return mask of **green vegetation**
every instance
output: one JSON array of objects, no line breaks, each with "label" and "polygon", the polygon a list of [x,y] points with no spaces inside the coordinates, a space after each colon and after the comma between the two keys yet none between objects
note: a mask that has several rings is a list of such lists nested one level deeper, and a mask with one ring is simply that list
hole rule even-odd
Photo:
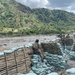
[{"label": "green vegetation", "polygon": [[19,3],[14,0],[0,0],[0,35],[5,35],[9,36],[10,35],[14,36],[25,35],[40,34],[49,34],[64,33],[70,33],[74,31],[75,31],[75,14],[71,13],[61,10],[51,10],[43,8],[32,9]]}]

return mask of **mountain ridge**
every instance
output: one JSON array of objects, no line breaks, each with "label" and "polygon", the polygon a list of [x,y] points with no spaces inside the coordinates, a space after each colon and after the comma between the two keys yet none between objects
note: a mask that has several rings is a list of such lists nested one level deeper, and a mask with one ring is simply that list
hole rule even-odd
[{"label": "mountain ridge", "polygon": [[54,33],[52,34],[57,33],[66,33],[73,32],[75,29],[75,14],[61,10],[51,10],[44,8],[39,8],[31,9],[30,7],[23,5],[22,4],[17,2],[14,0],[10,1],[12,0],[0,0],[0,20],[1,18],[0,23],[0,33],[10,33],[8,34],[13,33],[11,34],[15,33],[15,29],[16,31],[17,29],[16,34],[25,34],[23,35],[28,34],[26,35],[33,34],[47,34]]}]

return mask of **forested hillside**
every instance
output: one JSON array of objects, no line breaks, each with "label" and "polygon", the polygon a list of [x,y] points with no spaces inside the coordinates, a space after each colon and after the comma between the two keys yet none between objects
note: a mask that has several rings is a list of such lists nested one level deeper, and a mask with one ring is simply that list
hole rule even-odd
[{"label": "forested hillside", "polygon": [[43,8],[39,8],[31,9],[30,7],[26,6],[23,5],[19,3],[14,0],[0,0],[0,34],[3,35],[8,35],[6,34],[11,35],[11,34],[16,35],[23,35],[38,34],[50,34],[61,33],[61,32],[65,33],[69,33],[73,31],[74,31],[75,27],[75,14],[71,13],[61,10],[51,10]]}]

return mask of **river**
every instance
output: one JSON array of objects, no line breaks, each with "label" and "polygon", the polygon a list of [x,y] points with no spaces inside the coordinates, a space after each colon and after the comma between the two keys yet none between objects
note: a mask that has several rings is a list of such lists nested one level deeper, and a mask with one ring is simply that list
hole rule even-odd
[{"label": "river", "polygon": [[14,47],[26,45],[26,44],[34,42],[36,39],[39,39],[40,43],[41,42],[45,41],[43,42],[47,41],[45,42],[50,41],[51,41],[57,38],[55,35],[37,35],[35,36],[28,36],[14,37],[8,37],[0,38],[0,52],[2,52],[2,51],[10,49]]}]

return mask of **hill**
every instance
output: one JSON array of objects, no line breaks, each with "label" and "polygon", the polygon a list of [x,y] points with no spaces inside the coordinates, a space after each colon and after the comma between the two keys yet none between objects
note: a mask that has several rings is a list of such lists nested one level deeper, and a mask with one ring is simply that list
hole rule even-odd
[{"label": "hill", "polygon": [[4,35],[7,34],[5,35],[9,34],[8,35],[14,34],[12,35],[23,35],[38,34],[48,34],[53,33],[51,34],[58,33],[68,33],[74,31],[75,27],[75,14],[71,13],[61,10],[51,10],[43,8],[39,8],[31,9],[30,7],[26,6],[23,5],[19,3],[14,0],[0,0],[0,34]]}]

